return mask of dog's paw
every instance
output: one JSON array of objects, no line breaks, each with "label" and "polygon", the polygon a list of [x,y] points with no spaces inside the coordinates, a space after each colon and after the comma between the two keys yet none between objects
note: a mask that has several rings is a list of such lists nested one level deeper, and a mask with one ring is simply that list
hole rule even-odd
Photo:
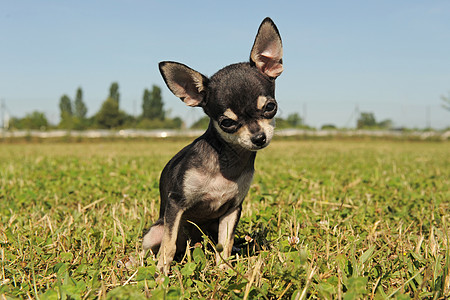
[{"label": "dog's paw", "polygon": [[166,275],[164,276],[169,276],[171,271],[170,264],[171,263],[167,263],[165,264],[160,260],[157,265],[157,271],[158,269],[160,273]]}]

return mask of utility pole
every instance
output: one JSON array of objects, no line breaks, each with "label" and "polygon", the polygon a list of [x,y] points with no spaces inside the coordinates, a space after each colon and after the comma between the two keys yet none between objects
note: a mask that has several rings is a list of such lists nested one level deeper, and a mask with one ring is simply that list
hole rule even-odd
[{"label": "utility pole", "polygon": [[355,120],[356,120],[355,124],[355,128],[358,129],[358,119],[360,116],[359,106],[357,103],[355,106]]},{"label": "utility pole", "polygon": [[429,105],[427,106],[426,107],[426,129],[431,129],[431,110]]},{"label": "utility pole", "polygon": [[6,108],[5,100],[1,98],[0,103],[0,107],[1,121],[1,125],[0,123],[1,128],[5,130],[9,129],[9,125],[10,117]]},{"label": "utility pole", "polygon": [[0,109],[1,111],[1,126],[4,130],[5,128],[5,108],[4,99],[1,99]]},{"label": "utility pole", "polygon": [[359,117],[359,105],[357,104],[355,104],[355,107],[350,116],[348,120],[345,125],[345,128],[348,128],[353,121],[355,121],[355,128],[357,128],[357,121]]}]

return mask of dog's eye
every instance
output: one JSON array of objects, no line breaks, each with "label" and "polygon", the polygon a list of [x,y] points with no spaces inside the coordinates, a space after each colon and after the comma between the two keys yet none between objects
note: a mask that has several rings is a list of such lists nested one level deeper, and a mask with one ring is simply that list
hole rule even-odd
[{"label": "dog's eye", "polygon": [[275,103],[272,102],[268,103],[265,107],[265,112],[272,112],[276,107]]},{"label": "dog's eye", "polygon": [[226,119],[221,120],[220,124],[222,127],[229,128],[237,125],[237,122],[231,119],[228,118]]},{"label": "dog's eye", "polygon": [[231,133],[235,132],[238,128],[239,126],[238,122],[232,119],[228,118],[224,118],[219,121],[219,123],[220,127],[226,132]]},{"label": "dog's eye", "polygon": [[277,104],[274,102],[270,102],[266,104],[263,110],[264,117],[267,118],[273,118],[276,113],[277,109]]}]

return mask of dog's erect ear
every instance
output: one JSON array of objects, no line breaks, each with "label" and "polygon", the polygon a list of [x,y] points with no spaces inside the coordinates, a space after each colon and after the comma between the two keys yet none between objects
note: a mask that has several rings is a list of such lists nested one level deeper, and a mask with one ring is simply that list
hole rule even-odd
[{"label": "dog's erect ear", "polygon": [[206,90],[206,86],[208,83],[208,78],[196,71],[183,64],[174,62],[166,62],[159,62],[159,69],[166,84],[175,96],[179,97],[183,102],[189,106],[201,106],[205,104],[204,101]]},{"label": "dog's erect ear", "polygon": [[277,28],[273,21],[269,18],[265,18],[260,26],[251,51],[250,58],[250,63],[255,66],[263,73],[273,78],[277,77],[283,72],[282,57],[283,51],[281,38]]}]

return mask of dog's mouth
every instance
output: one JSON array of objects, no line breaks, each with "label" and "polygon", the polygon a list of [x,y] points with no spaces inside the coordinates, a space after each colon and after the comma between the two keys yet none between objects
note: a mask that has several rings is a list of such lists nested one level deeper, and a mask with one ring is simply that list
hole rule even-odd
[{"label": "dog's mouth", "polygon": [[248,150],[253,151],[258,151],[263,149],[267,147],[270,143],[270,140],[272,139],[268,139],[266,138],[265,140],[257,143],[254,143],[253,141],[250,143],[245,143],[244,145],[240,145],[242,146]]},{"label": "dog's mouth", "polygon": [[269,145],[269,142],[264,143],[266,144],[260,145],[255,145],[252,147],[252,151],[256,151],[261,150],[265,148]]},{"label": "dog's mouth", "polygon": [[250,151],[257,151],[262,149],[268,146],[273,136],[273,130],[269,130],[271,131],[261,131],[252,135],[245,135],[238,139],[240,146]]}]

